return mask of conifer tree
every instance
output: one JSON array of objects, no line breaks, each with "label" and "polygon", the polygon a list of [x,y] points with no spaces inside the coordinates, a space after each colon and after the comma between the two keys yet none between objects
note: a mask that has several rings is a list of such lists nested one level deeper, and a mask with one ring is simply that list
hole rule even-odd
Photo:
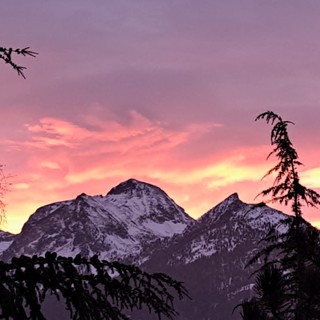
[{"label": "conifer tree", "polygon": [[249,264],[256,263],[258,259],[263,258],[264,264],[256,271],[255,297],[240,304],[242,318],[247,320],[252,318],[253,311],[257,309],[261,312],[259,319],[295,320],[314,320],[319,319],[320,311],[320,286],[314,284],[314,280],[320,279],[320,236],[319,231],[302,218],[302,207],[304,203],[308,206],[315,207],[320,203],[320,196],[317,192],[302,185],[299,176],[298,169],[302,164],[298,159],[298,155],[289,137],[287,128],[292,122],[283,120],[280,116],[269,110],[259,115],[256,120],[264,119],[273,126],[271,133],[271,143],[274,147],[268,157],[275,155],[279,161],[265,176],[276,173],[276,177],[273,185],[259,194],[263,196],[271,195],[270,202],[277,202],[291,205],[293,216],[283,221],[286,232],[278,232],[276,228],[272,228],[262,242],[266,244],[263,249],[250,260]]},{"label": "conifer tree", "polygon": [[182,283],[174,280],[165,274],[161,273],[149,274],[135,266],[101,260],[96,256],[85,258],[79,255],[74,258],[58,256],[54,253],[47,252],[44,257],[35,256],[31,257],[22,256],[18,258],[13,258],[11,263],[0,262],[0,319],[28,320],[46,320],[42,308],[42,304],[48,296],[53,296],[64,302],[72,320],[125,320],[130,319],[128,313],[134,310],[146,309],[159,316],[159,320],[163,316],[170,319],[177,315],[173,304],[175,296],[181,299],[188,296],[187,292]]},{"label": "conifer tree", "polygon": [[263,191],[258,195],[266,196],[271,194],[271,201],[287,205],[291,202],[292,204],[292,211],[296,217],[300,217],[302,213],[301,209],[303,202],[309,206],[316,207],[320,202],[320,195],[313,190],[301,185],[297,168],[303,164],[298,159],[298,154],[293,146],[288,134],[287,128],[289,124],[294,124],[290,121],[285,121],[278,115],[271,111],[267,111],[259,115],[255,120],[265,119],[267,123],[271,123],[273,126],[271,133],[271,144],[274,148],[267,157],[275,155],[279,162],[271,169],[266,173],[265,177],[274,173],[277,173],[273,186]]}]

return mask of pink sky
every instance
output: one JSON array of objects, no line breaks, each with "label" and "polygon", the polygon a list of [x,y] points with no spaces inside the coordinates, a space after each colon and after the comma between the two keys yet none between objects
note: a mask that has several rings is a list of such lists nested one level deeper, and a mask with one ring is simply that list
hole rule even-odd
[{"label": "pink sky", "polygon": [[[170,0],[76,1],[22,1],[12,0],[1,7],[1,46],[30,47],[41,54],[35,59],[27,58],[18,61],[29,68],[26,72],[27,80],[20,78],[6,65],[1,62],[0,93],[1,123],[0,129],[2,153],[0,163],[5,164],[5,173],[13,175],[11,191],[3,198],[7,205],[7,222],[1,229],[18,232],[27,219],[38,207],[52,202],[71,199],[84,192],[90,195],[105,194],[115,185],[129,178],[134,178],[158,185],[191,215],[196,218],[236,191],[245,202],[263,201],[254,197],[263,189],[272,184],[272,178],[262,182],[261,178],[274,162],[265,160],[270,150],[270,127],[262,122],[253,122],[258,114],[269,109],[296,123],[290,130],[291,137],[305,166],[301,168],[301,177],[306,185],[320,191],[320,151],[319,147],[320,81],[319,3],[311,0],[299,1],[291,0],[273,1],[239,0],[221,1]],[[305,217],[320,226],[320,212],[306,208]]]}]

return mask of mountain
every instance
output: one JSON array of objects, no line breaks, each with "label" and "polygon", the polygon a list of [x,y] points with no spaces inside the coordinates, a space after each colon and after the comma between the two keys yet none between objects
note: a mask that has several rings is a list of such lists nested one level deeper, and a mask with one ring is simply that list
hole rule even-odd
[{"label": "mountain", "polygon": [[[40,208],[30,217],[23,227],[21,233],[17,235],[8,249],[3,252],[2,260],[8,260],[12,257],[23,254],[31,256],[35,254],[42,255],[47,251],[54,251],[63,256],[74,256],[79,253],[86,256],[98,254],[101,259],[118,260],[129,262],[136,262],[135,258],[148,246],[157,240],[171,237],[176,234],[182,233],[186,227],[194,222],[166,193],[156,186],[133,179],[129,179],[110,190],[106,196],[89,196],[85,194],[79,195],[76,199],[54,203]],[[149,258],[144,254],[143,260]]]},{"label": "mountain", "polygon": [[[280,212],[270,208],[263,203],[257,204],[247,204],[242,202],[237,194],[233,194],[201,217],[195,224],[189,226],[181,236],[177,236],[165,247],[159,248],[143,266],[148,271],[160,270],[184,282],[190,293],[192,300],[187,303],[178,303],[178,310],[181,316],[176,319],[191,320],[195,319],[204,320],[215,319],[213,320],[239,319],[239,312],[232,314],[232,310],[242,299],[250,297],[254,280],[249,277],[254,270],[250,268],[245,268],[249,260],[261,246],[259,242],[266,234],[271,226],[278,226],[279,231],[282,232],[281,221],[288,216]],[[149,314],[139,319],[153,319]]]},{"label": "mountain", "polygon": [[[79,253],[86,256],[98,254],[100,258],[138,264],[148,272],[164,272],[176,279],[184,282],[192,297],[191,301],[177,302],[177,310],[181,315],[176,320],[239,320],[239,312],[232,313],[233,308],[243,299],[250,297],[254,281],[250,276],[253,268],[245,268],[248,261],[263,244],[259,242],[267,233],[270,227],[277,227],[280,232],[284,231],[280,222],[288,216],[280,212],[270,208],[263,203],[255,204],[247,204],[241,201],[236,193],[232,195],[210,210],[196,221],[190,217],[162,190],[156,186],[133,179],[130,179],[113,188],[104,196],[89,196],[81,193],[76,199],[54,203],[40,208],[30,217],[23,227],[21,233],[15,236],[0,234],[0,248],[2,243],[9,248],[3,251],[2,259],[8,261],[12,256],[42,254],[48,251],[56,251],[59,255],[74,256]],[[61,319],[61,309],[49,303],[47,307],[49,319]],[[133,319],[148,320],[159,319],[140,311],[138,316],[133,315]]]}]

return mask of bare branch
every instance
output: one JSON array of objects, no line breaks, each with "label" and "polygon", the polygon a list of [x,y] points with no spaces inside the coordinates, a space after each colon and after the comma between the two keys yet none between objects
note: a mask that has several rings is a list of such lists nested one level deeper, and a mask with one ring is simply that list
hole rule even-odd
[{"label": "bare branch", "polygon": [[15,54],[18,55],[36,57],[38,53],[30,50],[29,51],[30,47],[27,47],[20,49],[19,48],[15,49],[3,47],[0,47],[0,59],[1,59],[6,63],[10,65],[13,69],[17,71],[18,75],[24,77],[22,78],[26,79],[24,72],[26,68],[26,67],[18,65],[13,61],[13,57],[11,57]]}]

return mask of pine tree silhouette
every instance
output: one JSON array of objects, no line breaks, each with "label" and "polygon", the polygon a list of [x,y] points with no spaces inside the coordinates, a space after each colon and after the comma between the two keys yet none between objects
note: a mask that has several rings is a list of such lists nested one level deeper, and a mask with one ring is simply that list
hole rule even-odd
[{"label": "pine tree silhouette", "polygon": [[301,185],[297,168],[303,164],[298,160],[298,154],[293,146],[288,134],[288,124],[294,124],[290,121],[285,121],[278,115],[270,110],[259,115],[256,120],[264,119],[273,126],[271,133],[271,144],[274,148],[267,158],[273,155],[277,157],[278,162],[265,176],[277,173],[273,186],[258,194],[264,196],[271,195],[270,202],[277,202],[291,205],[293,216],[282,221],[287,231],[283,233],[279,233],[276,228],[272,228],[262,242],[266,244],[249,262],[250,266],[262,258],[264,262],[260,268],[255,272],[255,297],[236,306],[241,308],[242,319],[252,319],[257,309],[260,313],[259,319],[296,320],[318,320],[320,313],[320,287],[313,282],[320,278],[320,231],[302,218],[302,207],[304,203],[308,206],[315,207],[320,203],[320,195],[313,190]]}]

